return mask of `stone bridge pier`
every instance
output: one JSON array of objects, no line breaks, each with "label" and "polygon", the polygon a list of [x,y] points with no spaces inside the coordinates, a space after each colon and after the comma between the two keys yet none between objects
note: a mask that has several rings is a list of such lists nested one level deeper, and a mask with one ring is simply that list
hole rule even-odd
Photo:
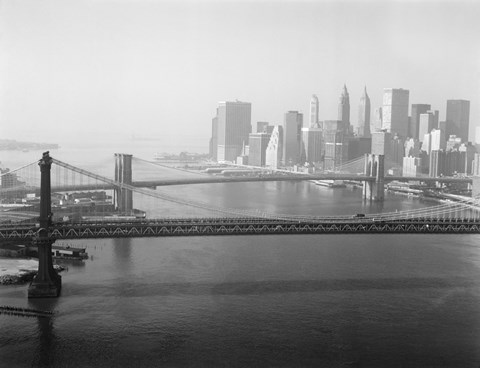
[{"label": "stone bridge pier", "polygon": [[51,203],[51,177],[50,177],[52,161],[49,152],[45,152],[42,158],[39,162],[41,173],[40,206],[39,229],[32,243],[38,247],[38,256],[39,260],[38,273],[32,281],[28,289],[28,298],[58,297],[61,289],[61,276],[57,274],[53,267],[52,254],[52,245],[54,241],[49,234],[49,229],[52,220]]},{"label": "stone bridge pier", "polygon": [[365,161],[364,174],[367,176],[375,177],[375,181],[365,181],[363,184],[363,198],[368,199],[374,201],[384,201],[384,155],[365,154]]},{"label": "stone bridge pier", "polygon": [[[119,182],[123,184],[132,185],[132,155],[129,154],[115,153],[115,173],[114,177],[115,181]],[[133,211],[133,200],[132,191],[128,189],[122,188],[116,188],[115,191],[115,205],[122,214],[131,214]]]}]

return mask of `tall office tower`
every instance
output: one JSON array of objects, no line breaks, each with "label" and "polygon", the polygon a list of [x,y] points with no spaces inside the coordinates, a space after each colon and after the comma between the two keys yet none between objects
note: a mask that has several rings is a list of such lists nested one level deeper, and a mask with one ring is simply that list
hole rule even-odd
[{"label": "tall office tower", "polygon": [[381,107],[374,109],[373,123],[373,127],[371,122],[370,131],[371,133],[381,131],[382,129],[383,123],[382,118],[383,120],[382,113],[382,107]]},{"label": "tall office tower", "polygon": [[249,145],[248,164],[252,166],[265,166],[266,160],[266,151],[270,138],[270,134],[266,133],[250,133],[249,138]]},{"label": "tall office tower", "polygon": [[[404,139],[396,134],[390,142],[391,149],[391,159],[396,163],[399,165],[402,165],[403,159],[405,155],[405,143]],[[388,154],[387,157],[385,158],[388,158]]]},{"label": "tall office tower", "polygon": [[358,131],[357,133],[359,137],[365,137],[367,138],[371,136],[370,129],[370,114],[371,110],[370,99],[368,95],[365,86],[364,92],[360,100],[359,110],[358,125]]},{"label": "tall office tower", "polygon": [[251,131],[251,103],[237,101],[233,102],[225,101],[227,102],[220,102],[217,110],[218,128],[218,146],[217,161],[229,161],[234,162],[239,155],[241,154],[243,145],[248,142],[248,137]]},{"label": "tall office tower", "polygon": [[446,121],[439,121],[438,123],[438,127],[436,127],[437,129],[442,130],[445,136],[446,136]]},{"label": "tall office tower", "polygon": [[349,95],[345,84],[344,86],[341,95],[339,99],[338,112],[338,121],[342,121],[343,129],[344,132],[347,133],[350,131],[350,110]]},{"label": "tall office tower", "polygon": [[447,138],[451,135],[455,135],[461,138],[463,142],[468,142],[469,125],[470,101],[464,100],[447,100],[446,121],[446,134]]},{"label": "tall office tower", "polygon": [[407,177],[416,177],[421,175],[422,170],[421,163],[421,159],[417,157],[407,156],[403,157],[402,176]]},{"label": "tall office tower", "polygon": [[303,126],[303,115],[297,111],[290,111],[284,114],[283,135],[283,158],[282,158],[284,165],[291,166],[298,163],[300,159],[301,149],[301,130]]},{"label": "tall office tower", "polygon": [[388,132],[394,134],[396,133],[405,139],[408,135],[408,126],[409,118],[408,114],[409,94],[408,90],[401,89],[385,88],[384,90],[383,101],[382,116],[383,124],[382,128]]},{"label": "tall office tower", "polygon": [[446,144],[446,151],[449,151],[454,150],[459,148],[462,142],[461,138],[454,135],[451,135],[446,138],[448,138]]},{"label": "tall office tower", "polygon": [[418,139],[410,138],[405,143],[405,157],[419,157],[420,151],[420,143]]},{"label": "tall office tower", "polygon": [[433,129],[430,133],[430,138],[431,136],[430,143],[430,149],[433,150],[445,150],[446,148],[446,142],[444,134],[444,132],[438,129]]},{"label": "tall office tower", "polygon": [[347,160],[348,154],[348,141],[346,132],[344,130],[344,122],[339,120],[325,120],[323,126],[324,157],[324,168],[328,170],[334,169],[335,167],[340,165]]},{"label": "tall office tower", "polygon": [[446,176],[452,176],[457,173],[464,173],[465,163],[465,152],[453,151],[445,152],[444,163],[444,171],[441,173]]},{"label": "tall office tower", "polygon": [[215,116],[212,120],[212,135],[210,140],[209,151],[209,155],[212,159],[216,161],[217,159],[218,139],[218,120]]},{"label": "tall office tower", "polygon": [[324,149],[322,139],[323,141],[323,132],[320,128],[318,122],[317,124],[308,128],[302,128],[302,135],[303,147],[305,151],[305,161],[311,164],[313,164],[321,162]]},{"label": "tall office tower", "polygon": [[475,129],[475,136],[474,141],[473,143],[478,145],[479,143],[480,145],[480,127],[477,126]]},{"label": "tall office tower", "polygon": [[392,138],[390,133],[386,132],[372,132],[372,144],[371,153],[375,155],[384,155],[386,159],[392,157],[391,150],[392,146],[391,142]]},{"label": "tall office tower", "polygon": [[269,123],[267,122],[260,122],[260,121],[256,123],[256,132],[259,133],[267,132],[269,125]]},{"label": "tall office tower", "polygon": [[324,144],[325,148],[324,163],[324,169],[328,170],[332,170],[336,167],[340,166],[347,159],[348,147],[346,140],[345,135],[343,131],[325,131],[324,134]]},{"label": "tall office tower", "polygon": [[420,114],[419,121],[419,136],[422,137],[426,134],[430,133],[433,129],[437,129],[438,127],[438,121],[439,115],[438,110],[432,111],[430,110],[425,113]]},{"label": "tall office tower", "polygon": [[438,177],[443,174],[444,174],[445,170],[445,152],[443,151],[437,150],[433,151],[433,149],[430,153],[429,175],[431,177]]},{"label": "tall office tower", "polygon": [[[476,176],[480,176],[480,153],[474,153],[474,158],[472,164],[472,175]],[[473,193],[472,194],[473,196]]]},{"label": "tall office tower", "polygon": [[426,135],[425,133],[423,140],[422,139],[421,151],[423,151],[428,155],[430,155],[431,149],[431,135],[432,134],[428,133]]},{"label": "tall office tower", "polygon": [[425,113],[430,110],[431,110],[431,105],[427,104],[412,104],[411,107],[411,113],[408,133],[408,137],[411,137],[417,139],[423,139],[423,135],[419,135],[419,123],[420,115]]},{"label": "tall office tower", "polygon": [[319,121],[319,101],[317,96],[316,95],[312,95],[312,97],[310,101],[310,123],[309,127],[313,127],[317,125]]},{"label": "tall office tower", "polygon": [[459,172],[465,173],[468,174],[472,174],[472,166],[476,151],[475,146],[470,142],[466,142],[468,143],[462,143],[460,147],[459,146],[459,151],[461,154],[461,165],[463,165],[463,168],[459,167]]},{"label": "tall office tower", "polygon": [[266,150],[266,160],[265,165],[271,168],[276,169],[280,167],[282,158],[283,150],[283,127],[279,125],[276,125],[273,130]]}]

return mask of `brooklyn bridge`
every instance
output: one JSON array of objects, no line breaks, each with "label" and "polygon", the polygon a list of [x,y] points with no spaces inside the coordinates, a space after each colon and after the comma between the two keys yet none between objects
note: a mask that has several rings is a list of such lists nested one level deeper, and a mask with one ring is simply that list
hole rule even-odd
[{"label": "brooklyn bridge", "polygon": [[[386,183],[394,181],[405,181],[441,185],[450,184],[475,185],[473,178],[456,178],[451,177],[431,178],[384,176],[384,156],[369,155],[347,164],[335,171],[312,174],[273,172],[234,177],[214,176],[199,172],[179,178],[164,178],[161,173],[162,165],[145,161],[126,154],[115,154],[114,174],[113,178],[86,170],[53,158],[46,151],[41,160],[2,174],[2,183],[0,193],[3,209],[0,216],[0,238],[2,242],[31,241],[38,247],[39,261],[39,271],[29,289],[29,297],[45,297],[58,296],[61,288],[61,277],[53,270],[51,251],[52,245],[56,240],[65,239],[140,237],[285,234],[388,233],[480,233],[477,197],[460,197],[455,200],[415,210],[325,217],[312,215],[269,213],[253,208],[229,208],[204,202],[199,198],[190,199],[171,195],[157,189],[162,186],[267,181],[342,180],[361,183],[364,200],[382,201]],[[155,216],[150,213],[162,213],[157,208],[165,208],[172,203],[184,210],[181,216]],[[146,178],[145,171],[148,164],[156,169],[154,177]],[[144,175],[134,175],[133,163],[142,169]]]}]

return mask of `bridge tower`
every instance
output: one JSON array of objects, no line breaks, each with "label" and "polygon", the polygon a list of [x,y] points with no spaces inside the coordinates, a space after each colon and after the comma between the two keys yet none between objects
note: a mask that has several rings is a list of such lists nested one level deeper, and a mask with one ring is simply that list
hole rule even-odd
[{"label": "bridge tower", "polygon": [[384,155],[365,154],[365,164],[364,173],[366,176],[370,176],[375,177],[375,181],[365,181],[363,184],[363,198],[375,201],[384,201]]},{"label": "bridge tower", "polygon": [[32,243],[38,247],[38,254],[39,260],[38,273],[32,281],[28,289],[28,298],[58,297],[61,289],[61,276],[57,274],[53,267],[52,254],[52,245],[55,240],[50,237],[49,233],[49,229],[52,220],[51,203],[51,183],[50,176],[52,160],[47,150],[39,162],[41,174],[40,201],[40,206],[39,229]]},{"label": "bridge tower", "polygon": [[[123,184],[132,185],[132,155],[129,154],[115,153],[115,181],[119,182]],[[131,214],[133,210],[133,198],[131,190],[120,188],[115,189],[115,204],[119,211],[123,214]]]}]

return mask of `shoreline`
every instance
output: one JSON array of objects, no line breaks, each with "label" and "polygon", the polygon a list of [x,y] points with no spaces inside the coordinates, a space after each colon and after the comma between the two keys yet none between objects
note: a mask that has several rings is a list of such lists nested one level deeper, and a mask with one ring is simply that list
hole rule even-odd
[{"label": "shoreline", "polygon": [[[0,258],[0,285],[21,285],[25,284],[29,282],[34,278],[38,271],[38,259],[22,259]],[[54,265],[54,269],[59,272],[65,269],[63,266],[58,265]]]}]

